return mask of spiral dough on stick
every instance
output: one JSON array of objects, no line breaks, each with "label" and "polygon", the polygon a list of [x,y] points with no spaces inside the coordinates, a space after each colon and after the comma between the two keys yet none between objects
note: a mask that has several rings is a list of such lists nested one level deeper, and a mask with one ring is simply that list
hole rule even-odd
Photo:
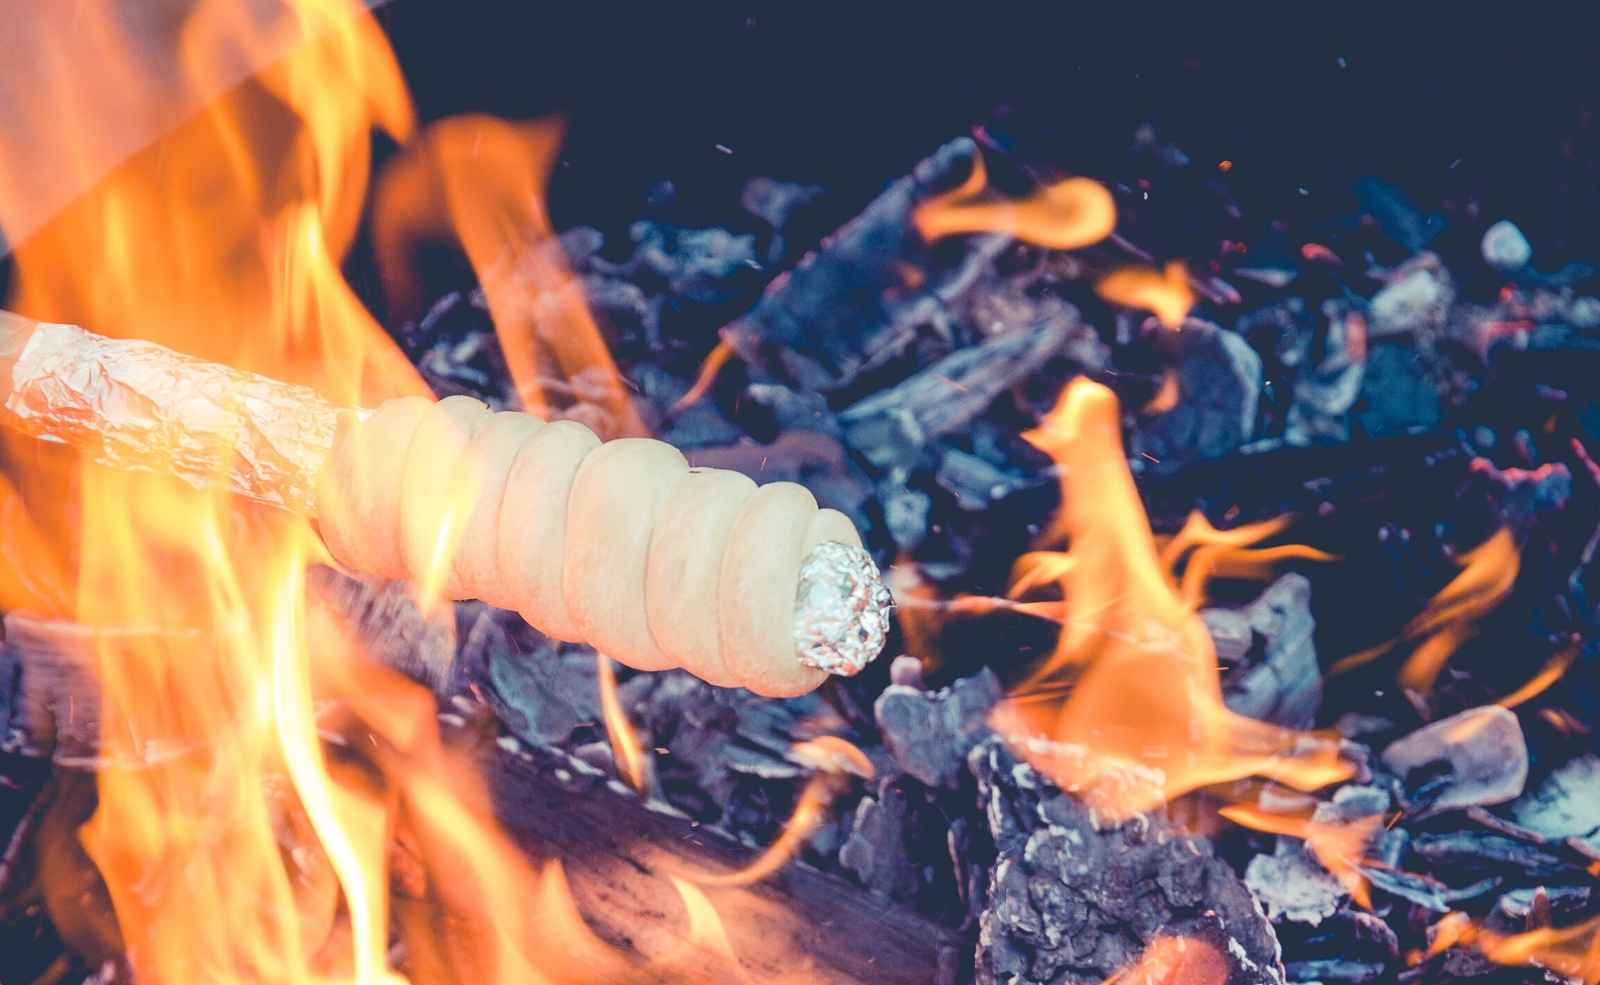
[{"label": "spiral dough on stick", "polygon": [[744,687],[770,697],[811,691],[830,673],[853,674],[879,653],[887,633],[889,597],[851,522],[836,510],[820,509],[806,488],[786,481],[759,486],[739,472],[691,468],[680,451],[661,441],[627,438],[603,443],[583,425],[491,410],[471,397],[451,397],[436,403],[418,397],[388,401],[363,420],[344,420],[316,486],[316,504],[323,537],[334,557],[352,569],[417,582],[428,594],[481,600],[518,611],[529,623],[552,637],[591,644],[602,653],[642,671],[681,667],[716,685]]}]

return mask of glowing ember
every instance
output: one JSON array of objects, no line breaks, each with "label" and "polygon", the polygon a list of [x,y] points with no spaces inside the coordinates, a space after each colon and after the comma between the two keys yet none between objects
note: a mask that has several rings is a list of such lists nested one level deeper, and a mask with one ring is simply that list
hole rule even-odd
[{"label": "glowing ember", "polygon": [[1229,978],[1229,963],[1213,944],[1204,940],[1170,936],[1161,936],[1154,939],[1134,963],[1106,979],[1104,985],[1223,985]]}]

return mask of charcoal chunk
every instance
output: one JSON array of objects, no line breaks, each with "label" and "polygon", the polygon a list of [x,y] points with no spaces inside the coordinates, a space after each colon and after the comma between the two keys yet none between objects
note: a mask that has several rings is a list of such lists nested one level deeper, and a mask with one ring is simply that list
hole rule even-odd
[{"label": "charcoal chunk", "polygon": [[1271,855],[1257,855],[1248,862],[1244,881],[1273,921],[1284,920],[1316,926],[1335,913],[1341,903],[1349,894],[1345,886],[1308,854],[1303,846],[1288,839],[1279,839],[1275,853]]},{"label": "charcoal chunk", "polygon": [[[1254,601],[1240,610],[1205,610],[1200,614],[1216,642],[1219,659],[1242,665],[1224,677],[1224,698],[1231,710],[1257,719],[1293,727],[1309,726],[1321,701],[1321,674],[1313,641],[1315,623],[1311,612],[1309,579],[1297,573],[1289,573],[1276,580]],[[1244,662],[1257,638],[1265,642],[1259,660]]]},{"label": "charcoal chunk", "polygon": [[1422,806],[1438,811],[1477,805],[1491,805],[1514,799],[1522,793],[1529,769],[1528,751],[1520,724],[1514,712],[1492,705],[1471,709],[1423,727],[1395,741],[1381,754],[1385,765],[1406,780],[1414,795],[1425,782],[1430,790]]},{"label": "charcoal chunk", "polygon": [[996,335],[975,346],[959,350],[895,386],[859,401],[840,414],[847,442],[876,466],[913,465],[927,442],[964,427],[986,409],[1001,393],[1028,378],[1066,342],[1075,318],[1019,326]]},{"label": "charcoal chunk", "polygon": [[941,691],[931,693],[896,683],[885,689],[875,704],[876,719],[890,753],[902,770],[931,787],[957,787],[967,752],[987,733],[986,720],[989,711],[1002,697],[1002,686],[993,671],[986,667],[976,675],[960,679]]},{"label": "charcoal chunk", "polygon": [[1590,754],[1575,758],[1557,768],[1536,788],[1515,801],[1511,808],[1513,816],[1519,824],[1549,838],[1580,838],[1600,852],[1600,757]]},{"label": "charcoal chunk", "polygon": [[1241,336],[1206,322],[1189,319],[1175,339],[1179,400],[1172,409],[1148,419],[1134,434],[1132,451],[1135,456],[1146,456],[1163,468],[1173,468],[1191,461],[1218,458],[1240,448],[1253,437],[1262,380],[1262,360]]},{"label": "charcoal chunk", "polygon": [[[965,289],[972,279],[971,251],[984,264],[1004,239],[978,237],[952,259],[937,259],[909,221],[914,207],[931,196],[957,186],[971,171],[978,150],[970,139],[962,138],[945,145],[916,167],[912,174],[891,184],[863,212],[833,234],[795,268],[772,283],[751,312],[725,327],[721,335],[746,361],[806,388],[829,391],[848,385],[864,370],[880,364],[912,343],[920,327],[948,316],[949,295]],[[916,288],[907,286],[907,269],[915,271]]]},{"label": "charcoal chunk", "polygon": [[967,757],[998,854],[990,879],[989,902],[980,917],[975,976],[980,985],[1097,985],[1138,959],[1157,937],[1176,937],[1207,944],[1227,967],[1229,980],[1275,984],[1285,982],[1276,936],[1248,890],[1227,865],[1212,856],[1208,841],[1185,835],[1154,815],[1140,815],[1114,824],[1059,789],[1032,768],[1017,761],[1001,741],[992,737],[978,744]]},{"label": "charcoal chunk", "polygon": [[1531,259],[1532,248],[1519,226],[1508,220],[1501,220],[1490,226],[1485,232],[1481,242],[1481,252],[1485,262],[1498,269],[1505,271],[1514,271],[1526,266]]}]

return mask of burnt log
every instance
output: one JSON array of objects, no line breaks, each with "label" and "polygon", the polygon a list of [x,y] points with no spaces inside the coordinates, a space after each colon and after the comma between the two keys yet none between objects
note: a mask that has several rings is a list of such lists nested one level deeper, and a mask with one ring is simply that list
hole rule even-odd
[{"label": "burnt log", "polygon": [[[48,755],[60,765],[91,765],[99,754],[99,691],[93,669],[97,651],[104,646],[108,651],[152,645],[205,647],[210,644],[202,630],[147,627],[98,628],[13,611],[4,615],[5,642],[0,643],[0,745],[11,751]],[[370,581],[348,577],[329,568],[315,567],[307,573],[306,604],[330,614],[373,660],[442,694],[451,689],[456,645],[454,623],[448,611],[429,619],[419,611],[403,583]],[[162,737],[146,737],[132,755],[154,762],[177,751]]]},{"label": "burnt log", "polygon": [[[502,824],[532,856],[561,860],[573,895],[590,926],[607,942],[630,953],[661,953],[686,924],[683,901],[668,877],[684,871],[731,871],[749,862],[751,850],[657,802],[646,802],[599,772],[558,751],[526,746],[509,752],[506,742],[488,754],[484,764]],[[956,983],[969,947],[958,934],[840,878],[792,863],[755,886],[705,889],[705,894],[723,919],[731,949],[753,981],[797,980],[821,983]]]},{"label": "burnt log", "polygon": [[[662,802],[639,797],[601,770],[558,750],[528,746],[450,711],[442,716],[448,742],[473,751],[491,790],[499,824],[533,860],[559,862],[573,897],[591,929],[620,954],[631,982],[665,984],[699,979],[679,962],[656,963],[660,955],[683,951],[691,920],[672,877],[698,872],[731,872],[749,863],[758,850],[697,822]],[[723,922],[725,935],[742,968],[757,980],[796,979],[820,983],[955,983],[970,952],[958,933],[835,876],[793,863],[757,885],[706,888],[702,891]],[[109,632],[13,614],[5,618],[7,637],[0,653],[0,721],[10,747],[32,757],[51,757],[66,785],[81,792],[94,784],[84,768],[111,765],[100,755],[96,684],[86,656]],[[439,690],[448,688],[440,659],[454,640],[415,611],[396,587],[350,585],[347,579],[318,587],[314,598],[344,616],[370,654],[389,667],[412,670]],[[70,905],[72,924],[100,927],[80,948],[91,963],[103,959],[108,941],[115,941],[106,897],[85,856],[73,849],[83,893],[51,900],[49,910]],[[117,768],[149,767],[185,750],[151,736],[136,749],[137,761],[117,760]],[[5,867],[37,867],[44,846],[8,851]],[[70,806],[76,820],[50,827],[71,832],[92,810],[92,792]],[[123,630],[122,634],[149,637],[155,630]]]},{"label": "burnt log", "polygon": [[[997,852],[977,949],[977,981],[983,985],[1096,985],[1142,961],[1154,980],[1285,982],[1276,935],[1246,887],[1203,838],[1186,835],[1157,814],[1141,814],[1116,823],[1013,757],[1003,742],[991,738],[972,750],[969,759]],[[1186,950],[1163,955],[1161,942],[1182,941]]]}]

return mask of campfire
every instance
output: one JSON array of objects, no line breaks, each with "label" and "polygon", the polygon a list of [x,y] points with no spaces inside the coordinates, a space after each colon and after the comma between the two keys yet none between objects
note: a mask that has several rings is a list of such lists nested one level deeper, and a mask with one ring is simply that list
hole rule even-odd
[{"label": "campfire", "polygon": [[1047,123],[988,106],[887,171],[865,155],[841,173],[757,169],[636,152],[653,185],[615,190],[605,208],[562,198],[562,175],[609,168],[536,93],[511,114],[491,95],[442,111],[434,32],[410,0],[167,0],[24,3],[12,30],[36,70],[0,95],[0,216],[9,289],[0,320],[0,983],[977,983],[1600,982],[1600,762],[1594,747],[1600,417],[1589,382],[1600,322],[1594,266],[1545,264],[1539,239],[1466,192],[1438,201],[1386,178],[1352,174],[1335,207],[1279,216],[1244,157],[1197,158],[1148,122],[1073,155]]}]

